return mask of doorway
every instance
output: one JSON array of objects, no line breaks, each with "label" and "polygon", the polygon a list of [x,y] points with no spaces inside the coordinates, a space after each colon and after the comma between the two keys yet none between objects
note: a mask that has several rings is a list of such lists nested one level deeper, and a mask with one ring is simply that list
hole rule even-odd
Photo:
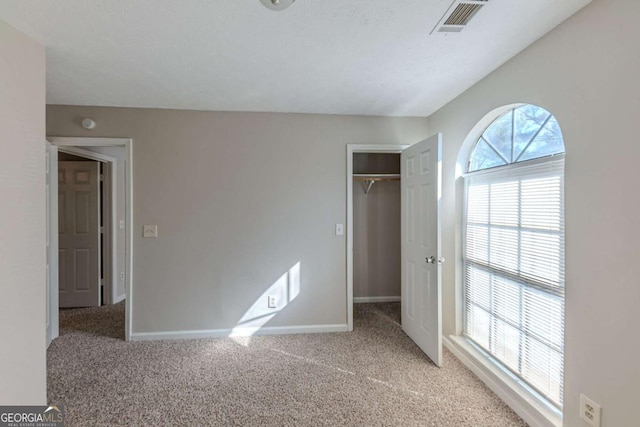
[{"label": "doorway", "polygon": [[[354,193],[358,188],[353,179],[362,181],[364,191],[368,193],[379,181],[400,180],[400,197],[394,200],[400,204],[400,253],[393,256],[400,256],[401,287],[400,293],[402,329],[431,360],[437,367],[442,365],[441,300],[441,259],[439,212],[441,189],[441,134],[437,134],[410,146],[402,145],[347,145],[347,316],[348,330],[353,331],[354,275],[354,229]],[[369,158],[391,159],[389,164],[393,166],[396,156],[400,156],[400,171],[379,166],[379,170],[367,169],[365,174],[354,173],[361,165],[353,162]]]},{"label": "doorway", "polygon": [[400,189],[400,153],[353,153],[353,281],[354,303],[367,303],[400,302],[401,287],[400,248],[401,244]]},{"label": "doorway", "polygon": [[117,254],[110,250],[110,242],[117,240],[116,230],[109,226],[111,219],[110,209],[115,190],[108,186],[110,179],[110,162],[102,162],[67,152],[63,148],[59,148],[58,159],[58,198],[59,308],[95,307],[111,303],[113,282],[110,267],[117,259]]},{"label": "doorway", "polygon": [[[357,145],[349,144],[347,147],[347,316],[348,330],[353,331],[354,278],[354,190],[370,192],[375,184],[373,174],[355,173],[358,172],[364,172],[364,169],[359,169],[360,166],[364,167],[368,166],[363,161],[367,155],[373,156],[382,155],[392,155],[399,156],[409,145]],[[354,168],[354,160],[363,155],[360,160],[363,164],[358,164],[358,168]],[[395,179],[400,179],[398,169],[398,174],[393,174]],[[354,177],[354,174],[362,176]],[[389,172],[390,169],[383,169]],[[354,182],[361,185],[354,185]]]},{"label": "doorway", "polygon": [[59,301],[59,268],[58,257],[62,236],[59,232],[58,203],[59,194],[58,189],[58,157],[63,160],[74,156],[101,164],[106,173],[102,185],[106,196],[104,209],[99,211],[107,211],[102,224],[105,238],[99,248],[110,256],[105,256],[103,291],[97,294],[97,299],[102,295],[106,304],[115,304],[125,299],[125,339],[129,340],[131,328],[132,260],[132,235],[131,231],[132,219],[132,139],[116,138],[71,138],[49,137],[47,148],[47,206],[48,228],[47,253],[47,345],[58,335],[59,325],[58,311]]}]

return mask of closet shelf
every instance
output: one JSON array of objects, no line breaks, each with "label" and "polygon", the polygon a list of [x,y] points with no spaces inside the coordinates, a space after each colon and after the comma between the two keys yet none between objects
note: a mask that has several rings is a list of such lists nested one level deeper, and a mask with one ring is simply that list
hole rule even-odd
[{"label": "closet shelf", "polygon": [[353,179],[357,181],[393,181],[400,180],[400,174],[354,174]]},{"label": "closet shelf", "polygon": [[369,192],[374,183],[378,181],[399,181],[401,176],[398,174],[353,174],[353,181],[363,181],[365,194],[367,196]]}]

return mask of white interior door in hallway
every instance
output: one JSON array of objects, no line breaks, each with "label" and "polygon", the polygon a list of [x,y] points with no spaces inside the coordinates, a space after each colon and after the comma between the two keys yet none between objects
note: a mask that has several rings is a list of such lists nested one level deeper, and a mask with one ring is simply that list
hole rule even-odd
[{"label": "white interior door in hallway", "polygon": [[59,304],[60,308],[100,306],[100,214],[99,189],[99,162],[60,161],[58,165],[59,253]]},{"label": "white interior door in hallway", "polygon": [[402,328],[407,334],[426,354],[437,366],[441,366],[442,359],[441,314],[441,290],[440,265],[443,260],[441,256],[439,220],[441,141],[441,134],[437,134],[404,150],[401,155],[401,292]]}]

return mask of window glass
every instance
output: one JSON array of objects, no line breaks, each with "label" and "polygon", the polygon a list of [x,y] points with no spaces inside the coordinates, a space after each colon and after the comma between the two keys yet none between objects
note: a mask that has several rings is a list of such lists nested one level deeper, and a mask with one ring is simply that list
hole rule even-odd
[{"label": "window glass", "polygon": [[556,154],[564,152],[564,146],[561,132],[557,120],[553,117],[551,117],[542,128],[521,155],[518,161],[523,161]]},{"label": "window glass", "polygon": [[505,163],[512,163],[512,141],[513,119],[513,111],[510,112],[498,118],[484,133],[482,137],[494,148],[498,155],[502,158]]},{"label": "window glass", "polygon": [[470,161],[470,170],[477,170],[495,167],[507,164],[489,144],[482,138],[477,144]]},{"label": "window glass", "polygon": [[468,168],[469,172],[501,166],[508,164],[564,153],[564,146],[562,134],[557,119],[544,109],[533,105],[523,105],[508,112],[498,118],[486,129],[477,143],[471,155]]}]

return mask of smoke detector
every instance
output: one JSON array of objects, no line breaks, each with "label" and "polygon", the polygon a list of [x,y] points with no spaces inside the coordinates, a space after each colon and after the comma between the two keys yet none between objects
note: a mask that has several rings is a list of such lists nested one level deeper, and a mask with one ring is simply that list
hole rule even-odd
[{"label": "smoke detector", "polygon": [[86,118],[82,120],[82,125],[85,129],[90,130],[94,129],[96,126],[96,122],[93,120],[89,118]]},{"label": "smoke detector", "polygon": [[261,3],[267,8],[271,10],[277,11],[281,11],[287,8],[293,4],[295,0],[260,0]]},{"label": "smoke detector", "polygon": [[477,13],[481,9],[487,4],[489,0],[455,0],[430,33],[433,34],[438,32],[443,33],[459,32],[463,30]]}]

